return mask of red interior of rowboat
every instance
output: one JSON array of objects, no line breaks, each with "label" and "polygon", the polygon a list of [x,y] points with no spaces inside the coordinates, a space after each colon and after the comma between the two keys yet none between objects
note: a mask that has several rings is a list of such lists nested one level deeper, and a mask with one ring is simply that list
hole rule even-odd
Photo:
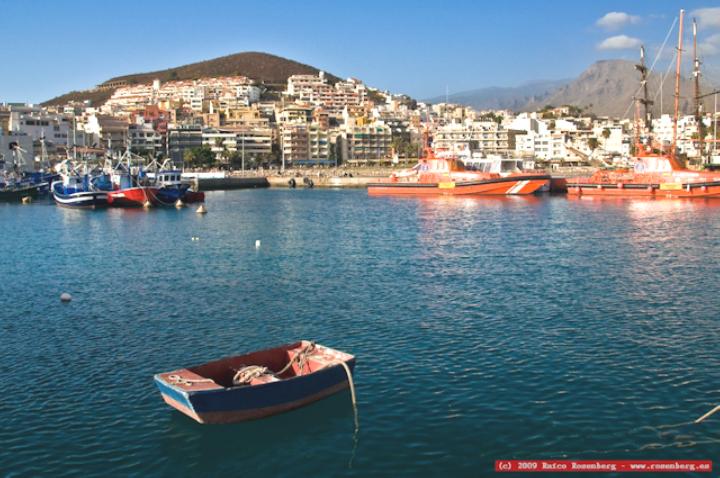
[{"label": "red interior of rowboat", "polygon": [[[245,366],[255,365],[267,367],[270,371],[277,372],[283,369],[293,357],[301,351],[308,343],[299,342],[284,348],[279,348],[255,352],[241,356],[231,357],[208,363],[195,367],[188,368],[189,371],[202,377],[212,379],[215,383],[224,387],[229,387],[233,386],[232,380],[237,370]],[[324,367],[326,362],[317,360],[310,356],[301,371],[299,362],[295,361],[289,369],[276,378],[285,379],[300,375],[306,375]],[[252,380],[251,385],[270,382],[272,377],[260,377]],[[312,354],[321,359],[324,355],[321,350],[316,349]]]}]

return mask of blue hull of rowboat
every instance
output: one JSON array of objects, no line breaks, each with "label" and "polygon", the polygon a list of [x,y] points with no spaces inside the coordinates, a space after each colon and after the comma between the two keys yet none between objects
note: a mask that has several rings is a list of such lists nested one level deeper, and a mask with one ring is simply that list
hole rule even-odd
[{"label": "blue hull of rowboat", "polygon": [[303,341],[296,343],[240,356],[230,357],[199,366],[155,375],[154,380],[166,403],[201,423],[228,423],[261,418],[298,408],[334,394],[348,387],[347,371],[339,362],[344,362],[350,371],[354,370],[355,358],[351,355],[318,345],[302,368],[296,363],[285,373],[276,377],[264,377],[246,385],[233,386],[231,377],[241,366],[256,365],[264,366],[271,370],[281,370],[309,342]]}]

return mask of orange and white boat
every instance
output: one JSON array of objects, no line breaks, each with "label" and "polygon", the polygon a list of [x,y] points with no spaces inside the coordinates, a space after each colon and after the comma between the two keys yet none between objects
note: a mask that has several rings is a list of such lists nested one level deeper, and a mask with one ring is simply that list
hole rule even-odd
[{"label": "orange and white boat", "polygon": [[466,195],[470,194],[483,195],[526,195],[535,193],[549,186],[550,176],[543,172],[513,172],[505,174],[467,170],[461,161],[453,157],[437,157],[431,147],[427,147],[425,158],[412,168],[393,173],[389,178],[368,184],[368,194],[373,195]]},{"label": "orange and white boat", "polygon": [[[691,170],[683,167],[677,156],[677,120],[679,111],[680,66],[682,47],[682,27],[684,13],[681,9],[678,39],[678,49],[676,69],[675,104],[673,136],[672,144],[668,147],[655,143],[649,133],[644,144],[640,138],[641,123],[640,118],[640,104],[644,105],[646,129],[651,123],[648,107],[653,103],[648,99],[647,84],[647,69],[644,63],[644,49],[641,48],[641,62],[637,67],[641,74],[641,84],[644,88],[644,99],[636,98],[635,131],[635,148],[638,154],[633,158],[634,166],[633,170],[599,170],[589,177],[567,179],[568,195],[585,196],[622,197],[696,198],[720,197],[720,172]],[[696,100],[701,97],[696,91]],[[696,69],[699,64],[696,57]]]}]

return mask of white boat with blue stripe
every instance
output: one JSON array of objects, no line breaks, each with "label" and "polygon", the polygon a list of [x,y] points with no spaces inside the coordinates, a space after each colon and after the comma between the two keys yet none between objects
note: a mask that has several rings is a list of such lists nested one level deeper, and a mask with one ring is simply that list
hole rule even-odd
[{"label": "white boat with blue stripe", "polygon": [[62,175],[60,180],[53,182],[51,190],[53,195],[54,201],[60,206],[72,208],[79,208],[92,209],[104,207],[108,206],[108,192],[96,188],[90,176],[86,174],[84,175]]}]

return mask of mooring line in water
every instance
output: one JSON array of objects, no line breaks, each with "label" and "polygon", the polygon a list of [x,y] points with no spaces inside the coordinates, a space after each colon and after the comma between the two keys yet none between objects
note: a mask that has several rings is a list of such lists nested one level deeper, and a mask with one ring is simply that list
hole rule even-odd
[{"label": "mooring line in water", "polygon": [[355,430],[359,430],[359,423],[357,407],[356,396],[354,384],[351,371],[348,366],[343,360],[338,362],[344,369],[346,373],[349,385],[354,414]]},{"label": "mooring line in water", "polygon": [[720,405],[717,405],[711,410],[706,413],[694,421],[695,424],[700,423],[711,416],[712,415],[719,411],[720,411]]},{"label": "mooring line in water", "polygon": [[355,428],[353,434],[353,446],[350,458],[348,464],[348,468],[352,468],[352,464],[354,460],[356,453],[358,442],[359,422],[355,389],[352,374],[347,364],[343,361],[337,362],[343,367],[347,376],[349,386],[351,394],[351,399],[353,407]]}]

